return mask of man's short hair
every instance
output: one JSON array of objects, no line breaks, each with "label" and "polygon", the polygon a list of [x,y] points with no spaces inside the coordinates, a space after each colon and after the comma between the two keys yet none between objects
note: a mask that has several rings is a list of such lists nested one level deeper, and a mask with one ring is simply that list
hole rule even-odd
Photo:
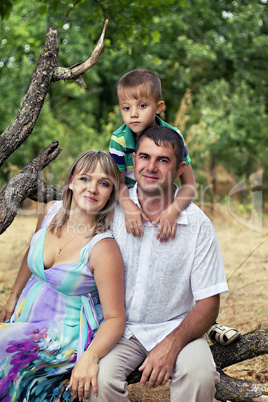
[{"label": "man's short hair", "polygon": [[118,97],[121,96],[126,98],[129,97],[136,99],[143,97],[147,99],[152,96],[157,103],[162,99],[161,82],[158,76],[153,72],[149,70],[143,69],[136,69],[129,72],[122,76],[118,82],[117,87],[117,93]]},{"label": "man's short hair", "polygon": [[145,129],[143,133],[137,139],[135,152],[137,153],[142,139],[146,137],[154,141],[157,146],[166,146],[167,143],[170,143],[173,147],[176,158],[177,163],[176,169],[183,160],[184,156],[184,142],[181,136],[174,130],[168,127],[164,126],[156,126],[158,127],[153,127]]}]

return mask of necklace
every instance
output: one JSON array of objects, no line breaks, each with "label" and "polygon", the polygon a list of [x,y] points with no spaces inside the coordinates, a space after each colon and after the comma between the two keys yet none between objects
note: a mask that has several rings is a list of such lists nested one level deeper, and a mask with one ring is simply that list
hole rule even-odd
[{"label": "necklace", "polygon": [[[59,248],[59,250],[56,256],[59,257],[60,254],[64,248],[78,236],[78,234],[76,234],[73,238],[68,241],[62,248],[60,246]],[[59,239],[59,245],[60,245],[60,237]]]}]

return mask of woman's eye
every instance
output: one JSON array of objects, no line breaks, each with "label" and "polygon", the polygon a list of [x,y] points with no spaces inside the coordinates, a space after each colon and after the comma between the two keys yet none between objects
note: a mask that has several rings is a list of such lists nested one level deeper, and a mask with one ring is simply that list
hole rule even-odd
[{"label": "woman's eye", "polygon": [[81,177],[80,180],[83,181],[88,182],[89,180],[89,178],[87,177]]},{"label": "woman's eye", "polygon": [[104,181],[100,182],[101,185],[105,187],[109,187],[110,185],[108,182]]}]

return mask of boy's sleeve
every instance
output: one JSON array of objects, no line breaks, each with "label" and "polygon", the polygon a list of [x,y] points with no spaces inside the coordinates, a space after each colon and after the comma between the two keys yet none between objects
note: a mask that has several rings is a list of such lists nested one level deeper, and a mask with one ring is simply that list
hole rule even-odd
[{"label": "boy's sleeve", "polygon": [[177,129],[177,133],[182,137],[184,144],[184,156],[183,160],[186,164],[186,166],[190,164],[191,163],[191,159],[188,153],[187,147],[186,146],[185,141],[182,134],[181,133],[179,129]]},{"label": "boy's sleeve", "polygon": [[122,137],[118,137],[113,134],[111,138],[109,148],[109,152],[112,157],[117,165],[120,172],[122,172],[126,171],[125,156],[125,151],[126,147],[125,144],[125,140],[123,136]]}]

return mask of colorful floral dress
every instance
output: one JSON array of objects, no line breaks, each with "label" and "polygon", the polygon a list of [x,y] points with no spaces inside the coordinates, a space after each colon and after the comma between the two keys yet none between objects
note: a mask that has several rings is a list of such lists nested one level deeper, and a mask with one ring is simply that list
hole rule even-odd
[{"label": "colorful floral dress", "polygon": [[47,228],[51,220],[63,204],[57,201],[49,210],[43,222],[40,230],[33,236],[28,257],[28,267],[32,270],[32,275],[19,299],[14,313],[9,323],[0,324],[0,401],[28,401],[73,401],[70,391],[66,389],[70,376],[71,371],[78,359],[90,343],[103,318],[96,285],[93,275],[89,268],[89,257],[92,247],[103,238],[112,238],[111,232],[107,232],[97,235],[81,250],[79,262],[59,264],[45,270],[43,262],[43,247]]}]

